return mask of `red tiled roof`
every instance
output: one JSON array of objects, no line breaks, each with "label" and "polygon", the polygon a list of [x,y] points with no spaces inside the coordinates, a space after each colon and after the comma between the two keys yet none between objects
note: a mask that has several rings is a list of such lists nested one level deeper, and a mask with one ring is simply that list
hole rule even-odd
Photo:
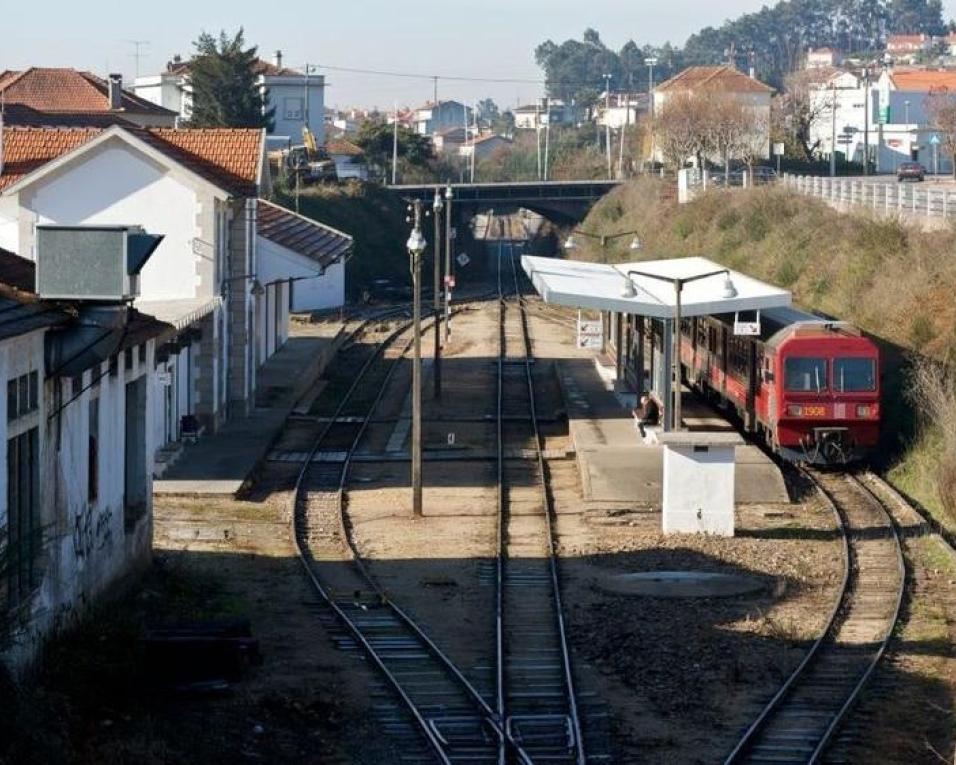
[{"label": "red tiled roof", "polygon": [[3,142],[3,167],[0,176],[0,190],[10,186],[48,162],[57,158],[90,141],[103,131],[98,128],[37,128],[12,127],[4,129]]},{"label": "red tiled roof", "polygon": [[720,66],[693,66],[688,68],[656,87],[654,91],[720,91],[736,93],[743,92],[751,92],[768,93],[773,92],[772,88],[728,65]]},{"label": "red tiled roof", "polygon": [[6,71],[0,74],[0,90],[5,106],[19,105],[38,112],[53,113],[113,113],[120,111],[127,113],[174,117],[175,113],[137,96],[129,91],[122,90],[121,110],[110,110],[107,82],[96,75],[67,68],[42,68],[35,67],[20,71]]},{"label": "red tiled roof", "polygon": [[[272,63],[260,58],[254,65],[254,71],[257,75],[270,76],[290,76],[305,77],[304,73],[300,71],[286,67],[277,67]],[[189,74],[191,63],[190,61],[179,61],[167,63],[167,72],[173,74],[185,76]]]},{"label": "red tiled roof", "polygon": [[889,75],[896,90],[925,93],[943,90],[956,91],[956,70],[895,69]]},{"label": "red tiled roof", "polygon": [[[256,195],[262,151],[262,131],[257,129],[207,129],[123,128],[221,188],[241,196]],[[4,130],[4,165],[0,181],[0,190],[9,187],[34,170],[92,140],[104,131],[99,128],[41,128],[11,127]]]},{"label": "red tiled roof", "polygon": [[332,140],[327,140],[325,148],[328,153],[332,155],[355,156],[360,156],[364,153],[360,147],[350,141],[342,139],[334,139]]},{"label": "red tiled roof", "polygon": [[52,113],[39,111],[19,104],[5,106],[3,112],[3,120],[5,125],[10,126],[39,127],[93,127],[104,128],[116,125],[132,128],[137,126],[118,112],[81,113],[62,112]]},{"label": "red tiled roof", "polygon": [[313,260],[325,269],[343,257],[352,245],[353,240],[350,236],[270,202],[260,199],[258,203],[257,233],[267,239]]}]

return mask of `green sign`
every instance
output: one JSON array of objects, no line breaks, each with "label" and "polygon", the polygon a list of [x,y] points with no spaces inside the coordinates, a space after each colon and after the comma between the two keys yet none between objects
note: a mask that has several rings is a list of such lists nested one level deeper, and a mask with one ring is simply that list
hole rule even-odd
[{"label": "green sign", "polygon": [[879,110],[879,116],[878,118],[879,124],[886,124],[890,122],[890,106],[888,105],[886,106],[881,106]]}]

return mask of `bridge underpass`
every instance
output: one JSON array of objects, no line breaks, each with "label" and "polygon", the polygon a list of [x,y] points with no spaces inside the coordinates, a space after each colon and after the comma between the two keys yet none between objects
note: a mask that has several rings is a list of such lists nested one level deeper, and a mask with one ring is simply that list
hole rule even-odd
[{"label": "bridge underpass", "polygon": [[479,209],[524,208],[537,213],[560,225],[569,225],[582,221],[593,204],[623,182],[616,180],[593,180],[589,181],[546,181],[516,182],[391,185],[386,187],[406,199],[419,199],[428,204],[433,199],[436,189],[444,190],[449,184],[452,188],[454,206],[465,206],[470,214]]}]

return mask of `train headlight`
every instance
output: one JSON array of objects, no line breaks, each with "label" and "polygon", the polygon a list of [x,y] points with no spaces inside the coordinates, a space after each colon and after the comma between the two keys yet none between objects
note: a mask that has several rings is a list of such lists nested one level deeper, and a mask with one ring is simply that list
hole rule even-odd
[{"label": "train headlight", "polygon": [[793,417],[801,417],[803,414],[803,407],[800,405],[792,404],[788,405],[786,411],[788,416]]},{"label": "train headlight", "polygon": [[856,408],[856,416],[859,418],[867,418],[873,415],[874,411],[873,407],[870,405],[858,405]]}]

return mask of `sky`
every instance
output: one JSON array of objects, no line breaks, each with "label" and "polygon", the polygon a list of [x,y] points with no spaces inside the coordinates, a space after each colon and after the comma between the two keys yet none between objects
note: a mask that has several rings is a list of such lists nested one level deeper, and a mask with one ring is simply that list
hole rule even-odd
[{"label": "sky", "polygon": [[[140,41],[139,74],[158,74],[175,53],[188,57],[199,32],[245,29],[247,43],[258,45],[264,59],[282,49],[285,66],[316,65],[327,80],[326,103],[332,107],[417,105],[433,96],[433,75],[515,80],[539,80],[542,74],[534,63],[533,50],[541,41],[579,38],[586,27],[596,28],[609,48],[618,49],[631,38],[638,44],[672,42],[679,45],[696,30],[760,8],[769,0],[476,0],[418,0],[417,4],[390,0],[286,0],[275,5],[249,0],[164,0],[159,4],[107,2],[103,0],[40,0],[31,3],[0,0],[6,33],[0,52],[0,70],[37,66],[67,66],[101,73],[120,71],[132,79],[137,70],[133,41]],[[504,108],[531,100],[542,92],[536,83],[466,82],[439,79],[439,98],[469,101],[491,97]],[[417,77],[379,76],[346,72],[330,67],[367,69],[421,75]],[[944,18],[956,17],[956,0],[944,0]]]}]

